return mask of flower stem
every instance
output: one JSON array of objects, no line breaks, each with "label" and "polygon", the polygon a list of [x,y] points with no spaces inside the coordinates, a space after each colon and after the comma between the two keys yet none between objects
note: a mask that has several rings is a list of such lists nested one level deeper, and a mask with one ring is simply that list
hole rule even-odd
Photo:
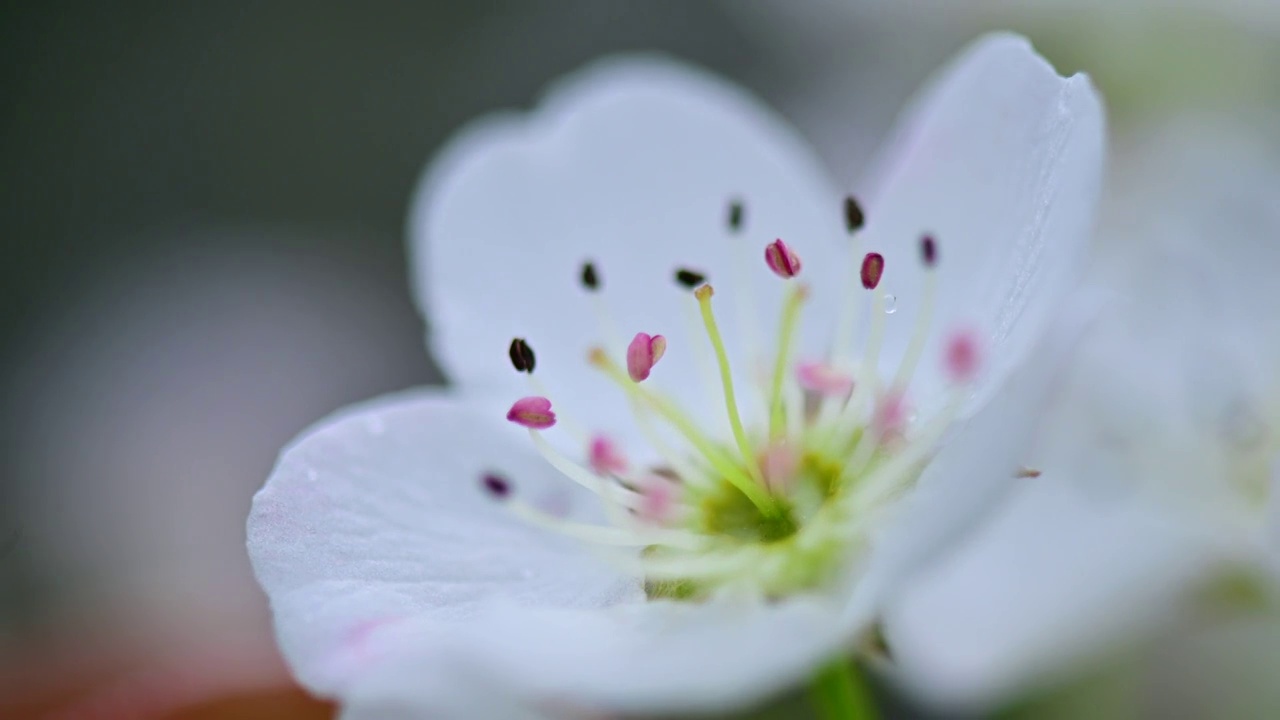
[{"label": "flower stem", "polygon": [[856,666],[845,659],[837,659],[818,671],[809,685],[811,701],[819,716],[824,720],[876,720],[879,716],[873,699]]}]

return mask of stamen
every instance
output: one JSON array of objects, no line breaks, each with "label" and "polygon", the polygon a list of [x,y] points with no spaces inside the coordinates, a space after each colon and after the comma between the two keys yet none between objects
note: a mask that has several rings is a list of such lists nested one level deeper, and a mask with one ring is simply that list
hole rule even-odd
[{"label": "stamen", "polygon": [[600,272],[593,261],[588,260],[583,263],[580,273],[580,280],[584,288],[589,293],[593,312],[596,316],[599,332],[603,341],[613,352],[621,352],[623,348],[621,337],[601,291],[602,283]]},{"label": "stamen", "polygon": [[668,546],[688,550],[699,550],[707,544],[707,538],[689,532],[659,528],[650,528],[643,531],[568,521],[554,517],[527,504],[516,500],[511,500],[506,503],[515,516],[528,523],[579,540],[600,545],[628,547]]},{"label": "stamen", "polygon": [[750,474],[757,485],[763,483],[754,461],[755,454],[743,428],[739,414],[733,386],[732,375],[724,345],[711,307],[711,298],[714,293],[712,286],[704,285],[695,291],[695,296],[698,300],[703,322],[715,353],[721,377],[722,386],[727,413],[734,437]]},{"label": "stamen", "polygon": [[950,381],[957,384],[966,384],[974,380],[978,372],[981,361],[981,354],[980,343],[976,334],[968,330],[961,330],[952,333],[947,340],[944,361],[944,367]]},{"label": "stamen", "polygon": [[706,278],[705,274],[686,268],[678,268],[675,273],[675,278],[676,282],[687,289],[692,290],[704,284]]},{"label": "stamen", "polygon": [[509,496],[511,492],[511,486],[508,480],[496,474],[491,473],[487,473],[482,476],[481,483],[483,488],[488,494],[497,499],[503,499]]},{"label": "stamen", "polygon": [[581,270],[580,279],[583,286],[590,291],[595,291],[599,289],[601,284],[598,272],[593,262],[589,261],[583,263]]},{"label": "stamen", "polygon": [[[955,393],[949,403],[917,433],[910,443],[875,469],[849,496],[853,511],[873,507],[885,494],[895,490],[894,482],[900,480],[928,457],[936,448],[938,442],[954,420],[964,400],[962,395]],[[846,486],[865,469],[865,462],[861,467],[849,463],[840,479],[841,486]]]},{"label": "stamen", "polygon": [[900,394],[905,388],[917,367],[927,340],[935,304],[937,281],[935,269],[937,261],[936,243],[932,236],[924,235],[920,243],[922,261],[925,267],[925,275],[920,306],[920,314],[917,318],[913,334],[891,386],[891,392]]},{"label": "stamen", "polygon": [[[835,362],[842,362],[853,355],[852,340],[863,296],[855,290],[856,285],[852,280],[844,285],[842,298],[829,358]],[[861,235],[857,231],[864,225],[865,219],[861,206],[853,196],[846,196],[843,206],[846,228],[851,238],[850,257],[855,258],[859,256],[861,245]],[[863,269],[859,264],[852,269],[861,279]]]},{"label": "stamen", "polygon": [[536,358],[532,349],[523,338],[514,338],[511,342],[509,349],[509,357],[514,368],[519,372],[532,373],[536,364]]},{"label": "stamen", "polygon": [[781,239],[778,239],[766,246],[764,255],[766,263],[770,270],[780,277],[787,279],[794,277],[800,272],[802,266],[799,256]]},{"label": "stamen", "polygon": [[799,311],[808,294],[807,288],[803,285],[794,285],[786,297],[780,323],[778,347],[769,395],[770,401],[770,437],[775,440],[780,437],[784,429],[785,416],[783,410],[783,382],[789,362]]},{"label": "stamen", "polygon": [[827,397],[842,398],[847,397],[854,387],[854,381],[851,375],[840,370],[830,364],[817,361],[806,361],[796,365],[796,379],[801,388],[807,391]]},{"label": "stamen", "polygon": [[[732,295],[737,333],[746,362],[746,378],[756,378],[758,372],[763,373],[758,323],[751,270],[750,247],[741,237],[732,237],[731,241],[731,286],[734,291]],[[732,202],[729,213],[730,221],[730,235],[743,236],[745,227],[745,203],[736,197]],[[763,396],[764,388],[760,385],[753,383],[749,387],[757,388]],[[767,398],[761,397],[762,402],[767,402]]]},{"label": "stamen", "polygon": [[600,497],[611,522],[616,525],[623,526],[627,523],[623,508],[634,510],[638,508],[640,499],[637,493],[622,487],[611,481],[603,480],[559,452],[546,441],[538,431],[530,429],[529,434],[537,450],[550,465],[566,477]]},{"label": "stamen", "polygon": [[589,446],[589,464],[592,471],[599,476],[619,476],[625,474],[627,470],[627,462],[625,457],[614,441],[605,435],[598,434],[591,439]]},{"label": "stamen", "polygon": [[640,382],[648,378],[652,369],[665,353],[667,343],[664,336],[660,335],[651,336],[642,332],[636,334],[626,350],[628,373],[633,381]]},{"label": "stamen", "polygon": [[[601,370],[630,396],[634,402],[644,404],[666,420],[694,447],[721,476],[744,494],[767,516],[776,515],[777,509],[767,495],[763,493],[755,474],[749,474],[718,446],[703,435],[694,423],[666,398],[646,390],[644,386],[630,381],[626,373],[611,360],[603,350],[595,347],[589,355],[589,362]],[[754,469],[754,463],[748,463],[749,469]]]},{"label": "stamen", "polygon": [[512,406],[507,414],[507,420],[530,429],[548,429],[556,424],[556,414],[552,411],[550,399],[540,396],[529,396],[517,400]]}]

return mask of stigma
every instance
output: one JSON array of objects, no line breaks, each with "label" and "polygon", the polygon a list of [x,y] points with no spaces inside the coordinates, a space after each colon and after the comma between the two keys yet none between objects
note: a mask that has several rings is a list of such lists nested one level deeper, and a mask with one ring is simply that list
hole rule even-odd
[{"label": "stigma", "polygon": [[[725,214],[726,239],[745,268],[751,256],[785,286],[775,322],[758,316],[754,335],[772,340],[732,357],[718,318],[720,298],[704,270],[678,266],[672,269],[677,288],[686,294],[692,331],[679,336],[677,328],[636,328],[629,344],[599,342],[585,355],[585,369],[605,377],[627,402],[634,424],[649,448],[627,448],[606,434],[572,421],[573,408],[558,408],[535,376],[536,358],[530,339],[514,338],[507,352],[513,369],[528,376],[533,393],[512,403],[506,419],[527,431],[534,447],[561,476],[593,493],[604,508],[607,524],[583,524],[547,514],[520,498],[519,479],[489,471],[479,479],[484,492],[526,522],[583,541],[642,578],[651,597],[696,600],[730,588],[772,598],[819,589],[838,580],[867,547],[872,529],[888,508],[914,486],[980,375],[984,352],[979,334],[969,328],[931,328],[940,243],[933,235],[921,235],[916,257],[896,258],[861,250],[862,206],[850,196],[840,208],[854,253],[827,353],[802,357],[795,339],[811,294],[802,278],[802,241],[820,242],[828,238],[775,239],[761,246],[747,242],[746,203],[735,197]],[[706,393],[728,430],[704,426],[687,406],[695,398],[667,396],[649,380],[669,347],[683,343],[704,357]],[[886,272],[923,273],[921,308],[908,333],[910,340],[896,370],[885,373],[879,356],[892,301],[882,282]],[[934,333],[944,337],[937,362],[950,387],[944,402],[920,403],[910,395],[911,380]],[[600,319],[602,340],[612,323],[599,264],[588,259],[577,274]],[[576,454],[548,441],[544,434],[562,425],[580,448]],[[853,326],[860,317],[870,318],[860,345]],[[735,283],[727,295],[746,293],[750,283]],[[635,457],[658,457],[649,464],[630,462]]]}]

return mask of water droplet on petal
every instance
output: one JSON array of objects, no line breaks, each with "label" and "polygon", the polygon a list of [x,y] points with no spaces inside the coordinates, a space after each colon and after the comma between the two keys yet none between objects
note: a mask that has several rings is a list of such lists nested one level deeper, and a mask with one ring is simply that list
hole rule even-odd
[{"label": "water droplet on petal", "polygon": [[884,312],[887,314],[892,314],[896,312],[896,296],[891,294],[886,294],[884,301]]}]

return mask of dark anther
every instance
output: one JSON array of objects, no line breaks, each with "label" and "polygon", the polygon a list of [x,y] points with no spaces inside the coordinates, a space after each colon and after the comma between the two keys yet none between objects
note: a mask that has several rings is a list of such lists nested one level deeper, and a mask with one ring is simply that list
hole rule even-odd
[{"label": "dark anther", "polygon": [[921,252],[923,261],[926,267],[934,267],[937,261],[937,251],[935,239],[930,235],[924,235],[921,240]]},{"label": "dark anther", "polygon": [[535,367],[536,361],[534,352],[524,339],[520,338],[516,338],[512,340],[509,349],[509,356],[513,366],[518,372],[532,373]]},{"label": "dark anther", "polygon": [[490,473],[486,473],[482,478],[482,484],[485,490],[492,496],[496,498],[505,498],[511,493],[511,484],[504,478],[496,474]]},{"label": "dark anther", "polygon": [[865,222],[865,218],[863,210],[857,200],[852,196],[847,196],[844,201],[844,213],[847,230],[851,233],[856,231],[862,228]]},{"label": "dark anther", "polygon": [[597,290],[600,286],[600,279],[594,263],[588,261],[583,264],[581,271],[581,283],[589,290]]},{"label": "dark anther", "polygon": [[742,227],[744,218],[744,206],[741,200],[735,199],[729,204],[727,221],[730,229],[735,232],[740,231]]},{"label": "dark anther", "polygon": [[675,276],[676,281],[684,287],[691,290],[701,285],[705,282],[706,278],[704,274],[685,268],[681,268],[676,271]]}]

